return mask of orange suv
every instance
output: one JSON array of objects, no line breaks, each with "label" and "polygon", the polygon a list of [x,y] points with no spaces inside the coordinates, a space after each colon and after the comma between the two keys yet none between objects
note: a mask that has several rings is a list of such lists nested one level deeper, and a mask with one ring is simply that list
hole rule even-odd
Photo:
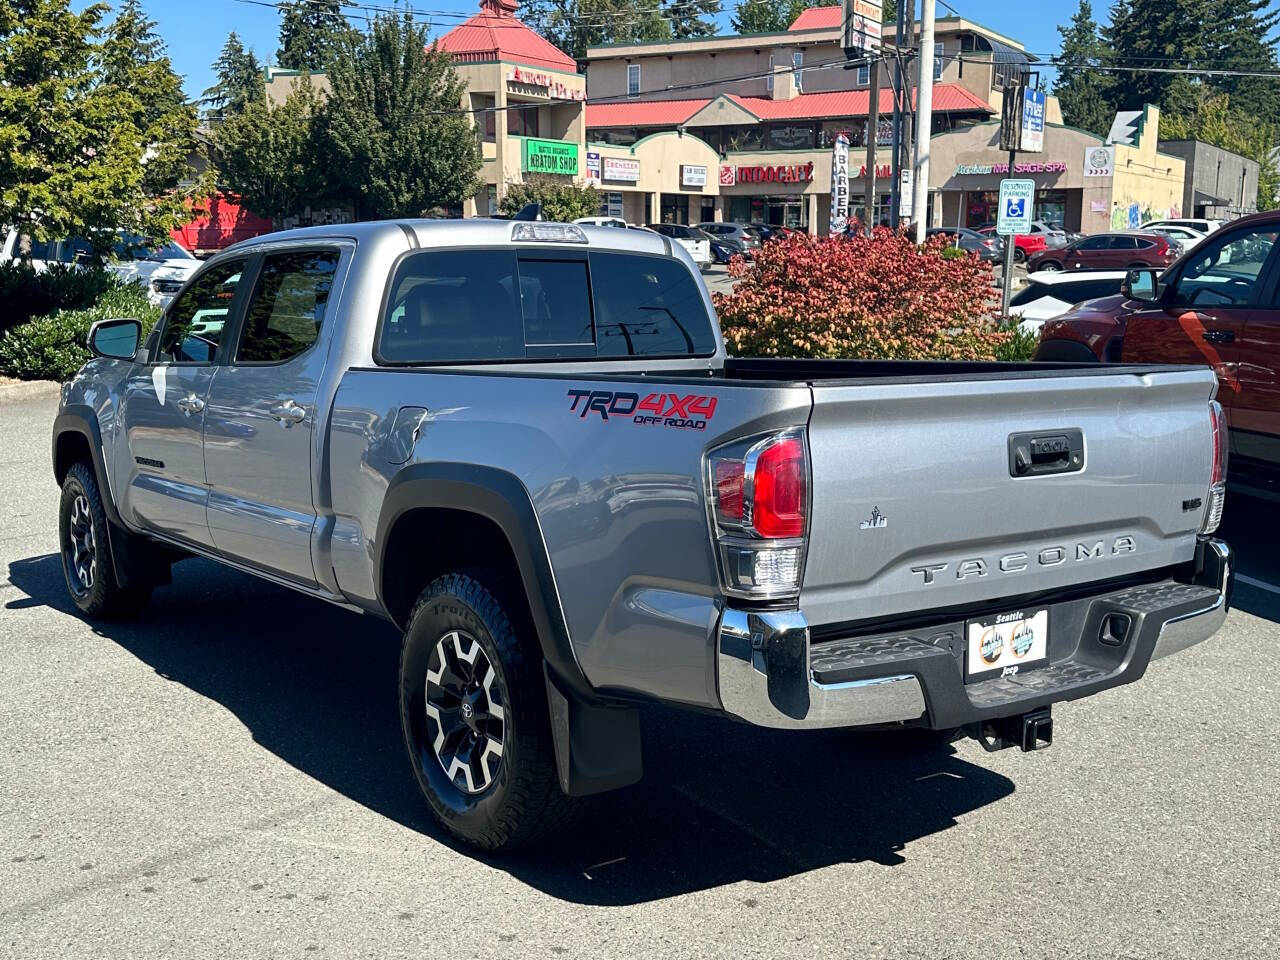
[{"label": "orange suv", "polygon": [[1045,323],[1035,359],[1044,361],[1205,364],[1213,368],[1219,380],[1218,400],[1224,405],[1230,434],[1233,479],[1248,477],[1266,481],[1268,487],[1280,481],[1280,251],[1276,242],[1280,232],[1280,210],[1245,217],[1220,228],[1163,271],[1149,268],[1131,269],[1119,295],[1080,303],[1067,313]]}]

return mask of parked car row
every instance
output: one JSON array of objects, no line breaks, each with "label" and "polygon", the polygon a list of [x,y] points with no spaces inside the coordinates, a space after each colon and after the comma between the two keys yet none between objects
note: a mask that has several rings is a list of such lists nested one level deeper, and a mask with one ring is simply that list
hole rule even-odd
[{"label": "parked car row", "polygon": [[[146,288],[148,299],[157,306],[165,306],[201,264],[191,252],[172,240],[157,247],[135,235],[118,230],[109,252],[101,261],[107,269],[123,279],[136,281]],[[52,264],[86,266],[100,259],[92,243],[82,238],[42,241],[17,229],[8,229],[0,253],[0,262],[27,261],[38,271],[44,271]]]}]

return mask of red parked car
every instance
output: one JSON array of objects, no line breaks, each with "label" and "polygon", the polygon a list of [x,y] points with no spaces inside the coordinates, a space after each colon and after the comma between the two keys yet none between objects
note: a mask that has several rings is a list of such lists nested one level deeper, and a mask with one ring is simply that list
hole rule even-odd
[{"label": "red parked car", "polygon": [[[1045,236],[1041,234],[1021,234],[1014,236],[1014,259],[1016,263],[1027,262],[1032,256],[1047,249],[1047,242]],[[998,237],[996,227],[988,226],[975,231],[987,237]]]},{"label": "red parked car", "polygon": [[1131,363],[1208,364],[1219,377],[1218,399],[1225,408],[1230,433],[1233,479],[1270,485],[1280,478],[1280,251],[1276,242],[1280,229],[1280,210],[1246,217],[1218,230],[1164,271],[1150,268],[1132,269],[1120,295],[1089,301],[1045,325],[1035,359],[1049,361],[1098,360]]},{"label": "red parked car", "polygon": [[1113,232],[1084,237],[1064,247],[1045,250],[1030,257],[1027,264],[1029,272],[1064,270],[1092,270],[1152,267],[1162,269],[1177,259],[1178,249],[1160,234],[1141,232]]}]

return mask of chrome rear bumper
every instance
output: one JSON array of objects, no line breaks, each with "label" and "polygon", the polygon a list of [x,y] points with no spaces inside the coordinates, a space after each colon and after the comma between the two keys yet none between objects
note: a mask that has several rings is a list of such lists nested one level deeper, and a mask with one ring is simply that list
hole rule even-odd
[{"label": "chrome rear bumper", "polygon": [[[724,711],[747,722],[764,727],[817,729],[922,721],[932,727],[958,726],[992,717],[1013,715],[1056,701],[1076,699],[1141,677],[1150,661],[1168,656],[1207,639],[1221,627],[1228,609],[1233,570],[1231,551],[1222,541],[1206,540],[1199,545],[1192,584],[1168,581],[1073,602],[1132,615],[1133,630],[1124,646],[1098,647],[1093,626],[1077,634],[1074,649],[1045,668],[1016,677],[965,685],[960,662],[953,649],[937,647],[911,637],[900,637],[887,644],[877,639],[875,653],[861,658],[853,680],[836,683],[819,683],[812,670],[809,625],[801,611],[757,611],[725,608],[716,635],[719,697]],[[1075,623],[1096,624],[1092,608]]]}]

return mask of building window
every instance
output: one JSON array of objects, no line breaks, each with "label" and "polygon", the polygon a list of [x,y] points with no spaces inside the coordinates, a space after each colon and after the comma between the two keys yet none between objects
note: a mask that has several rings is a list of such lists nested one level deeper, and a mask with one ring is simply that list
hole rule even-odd
[{"label": "building window", "polygon": [[774,88],[774,74],[773,76],[775,65],[773,55],[770,55],[768,61],[768,73],[766,77],[766,91],[771,93]]},{"label": "building window", "polygon": [[641,68],[639,64],[627,64],[627,91],[628,95],[636,95],[640,93],[641,77]]},{"label": "building window", "polygon": [[870,78],[870,68],[868,64],[864,64],[857,67],[855,71],[855,86],[868,86]]},{"label": "building window", "polygon": [[799,51],[792,53],[793,73],[794,81],[796,92],[803,93],[803,71],[801,68],[803,64],[803,53]]},{"label": "building window", "polygon": [[520,106],[509,104],[506,111],[507,117],[507,135],[516,136],[535,137],[539,136],[539,124],[538,120],[539,110],[538,106]]},{"label": "building window", "polygon": [[472,94],[472,108],[475,113],[475,126],[483,141],[491,143],[495,141],[496,125],[496,98],[490,95]]},{"label": "building window", "polygon": [[935,41],[934,50],[933,77],[935,81],[940,80],[942,75],[944,62],[943,57],[944,43]]}]

